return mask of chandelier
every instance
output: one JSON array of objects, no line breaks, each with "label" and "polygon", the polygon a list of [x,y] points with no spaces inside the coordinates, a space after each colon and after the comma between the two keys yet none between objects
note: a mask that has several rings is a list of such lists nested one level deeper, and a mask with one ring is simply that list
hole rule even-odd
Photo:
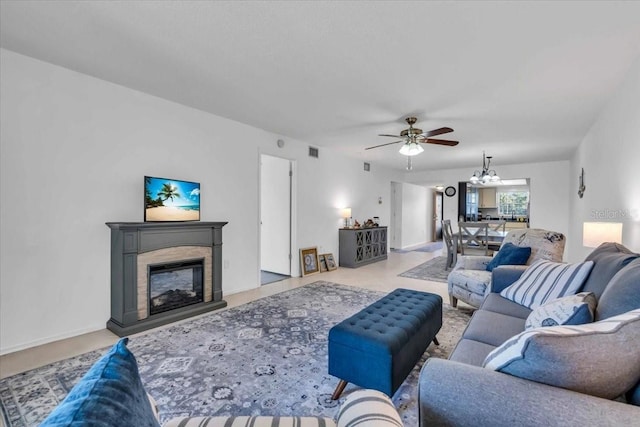
[{"label": "chandelier", "polygon": [[499,181],[500,179],[495,170],[490,170],[490,162],[493,156],[486,156],[483,150],[483,162],[482,171],[476,170],[474,172],[470,179],[470,183],[476,184],[480,183],[482,184],[486,184]]}]

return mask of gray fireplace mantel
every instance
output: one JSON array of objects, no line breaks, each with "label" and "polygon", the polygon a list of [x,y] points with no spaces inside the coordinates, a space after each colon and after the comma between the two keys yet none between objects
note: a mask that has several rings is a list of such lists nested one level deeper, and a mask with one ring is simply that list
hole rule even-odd
[{"label": "gray fireplace mantel", "polygon": [[[107,328],[120,336],[132,334],[206,312],[226,307],[227,303],[222,298],[222,228],[228,222],[109,222],[105,224],[111,229],[111,317],[107,323]],[[212,292],[211,300],[197,303],[166,312],[151,315],[147,312],[144,318],[139,315],[140,307],[138,303],[138,256],[160,250],[179,247],[191,248],[195,247],[210,248],[212,268],[206,274],[211,274]]]}]

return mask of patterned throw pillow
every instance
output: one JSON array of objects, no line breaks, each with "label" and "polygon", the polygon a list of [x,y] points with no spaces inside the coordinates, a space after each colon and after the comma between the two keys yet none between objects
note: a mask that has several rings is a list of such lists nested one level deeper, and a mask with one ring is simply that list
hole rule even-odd
[{"label": "patterned throw pillow", "polygon": [[491,271],[495,268],[501,265],[525,265],[527,262],[531,254],[531,247],[519,247],[511,243],[505,243],[487,265],[486,270]]},{"label": "patterned throw pillow", "polygon": [[532,311],[526,320],[525,325],[525,329],[563,325],[578,325],[593,322],[595,309],[597,302],[594,294],[590,292],[582,292],[582,293],[571,295],[550,301]]},{"label": "patterned throw pillow", "polygon": [[573,295],[580,289],[592,268],[594,263],[590,261],[574,264],[559,263],[543,260],[538,260],[529,266],[518,280],[500,292],[503,297],[533,310],[547,302],[568,295]]},{"label": "patterned throw pillow", "polygon": [[575,326],[557,326],[527,330],[511,338],[495,349],[486,357],[483,367],[526,379],[608,399],[616,398],[632,388],[640,379],[640,308],[620,315],[593,323]]}]

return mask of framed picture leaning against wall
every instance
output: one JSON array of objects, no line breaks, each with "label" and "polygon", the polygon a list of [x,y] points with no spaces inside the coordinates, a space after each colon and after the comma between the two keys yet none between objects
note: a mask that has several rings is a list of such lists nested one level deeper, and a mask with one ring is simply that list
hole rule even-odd
[{"label": "framed picture leaning against wall", "polygon": [[325,262],[326,260],[327,269],[330,271],[335,270],[337,269],[337,265],[334,259],[333,254],[329,253],[328,254],[324,254]]},{"label": "framed picture leaning against wall", "polygon": [[300,249],[300,255],[301,271],[303,277],[310,274],[318,273],[320,270],[318,255],[317,251],[317,247],[306,248]]},{"label": "framed picture leaning against wall", "polygon": [[320,272],[324,272],[328,271],[327,265],[325,257],[325,254],[321,254],[319,255],[318,255],[320,270]]}]

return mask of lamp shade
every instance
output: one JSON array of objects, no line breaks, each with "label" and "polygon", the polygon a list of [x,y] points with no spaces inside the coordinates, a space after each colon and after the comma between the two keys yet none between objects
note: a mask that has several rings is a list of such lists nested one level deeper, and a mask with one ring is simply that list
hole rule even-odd
[{"label": "lamp shade", "polygon": [[594,248],[605,242],[622,243],[622,223],[600,222],[585,222],[583,225],[583,246]]},{"label": "lamp shade", "polygon": [[419,145],[421,144],[414,142],[410,142],[412,143],[406,143],[400,148],[399,153],[404,155],[407,156],[414,156],[419,154],[423,152],[425,150]]},{"label": "lamp shade", "polygon": [[346,219],[351,217],[352,216],[351,212],[351,208],[343,208],[341,214],[342,214],[342,218],[344,218]]}]

